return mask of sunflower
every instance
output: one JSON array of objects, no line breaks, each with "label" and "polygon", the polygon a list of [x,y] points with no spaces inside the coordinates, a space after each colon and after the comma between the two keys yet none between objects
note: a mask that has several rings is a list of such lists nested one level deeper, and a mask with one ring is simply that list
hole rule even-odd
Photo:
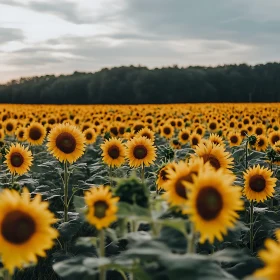
[{"label": "sunflower", "polygon": [[164,186],[169,179],[168,178],[168,170],[171,169],[174,171],[175,171],[176,165],[174,162],[170,162],[166,164],[165,164],[159,168],[158,172],[157,173],[157,178],[156,183],[158,191],[160,189],[165,189],[165,186]]},{"label": "sunflower", "polygon": [[254,146],[254,148],[258,151],[265,151],[268,146],[268,141],[266,136],[264,135],[259,135],[258,137],[257,135],[257,140]]},{"label": "sunflower", "polygon": [[265,264],[264,268],[259,269],[255,271],[254,276],[256,279],[260,277],[262,279],[273,280],[277,280],[279,279],[280,271],[280,242],[279,244],[280,238],[280,230],[278,229],[275,234],[277,239],[277,241],[275,241],[271,239],[266,239],[264,244],[265,244],[266,249],[264,249],[259,252],[259,256],[264,263]]},{"label": "sunflower", "polygon": [[210,135],[208,139],[210,141],[214,144],[216,145],[220,145],[225,146],[225,144],[222,137],[221,138],[218,134],[214,133],[210,133]]},{"label": "sunflower", "polygon": [[266,130],[265,126],[262,124],[258,124],[254,126],[253,129],[253,133],[257,135],[260,135],[265,134]]},{"label": "sunflower", "polygon": [[21,142],[26,140],[25,136],[25,132],[26,128],[24,127],[20,127],[16,130],[15,134],[18,141],[22,141]]},{"label": "sunflower", "polygon": [[240,133],[241,132],[232,131],[228,133],[228,136],[227,136],[230,147],[237,146],[239,146],[240,145],[242,141],[242,137]]},{"label": "sunflower", "polygon": [[40,123],[36,122],[33,122],[26,128],[25,133],[25,137],[28,142],[32,145],[42,145],[43,142],[46,135],[46,130],[44,126]]},{"label": "sunflower", "polygon": [[193,183],[191,184],[187,182],[184,183],[188,192],[188,199],[186,202],[186,208],[184,212],[189,215],[190,219],[193,223],[196,231],[200,232],[200,242],[203,243],[207,240],[211,243],[213,243],[216,237],[220,242],[223,238],[222,234],[226,234],[228,229],[233,227],[238,215],[236,211],[243,210],[243,203],[241,199],[241,189],[232,185],[236,177],[234,176],[226,174],[221,170],[216,170],[209,168],[203,172],[199,172],[198,176],[193,177]]},{"label": "sunflower", "polygon": [[269,132],[268,139],[268,140],[271,146],[273,146],[276,142],[280,140],[280,131],[274,131],[270,133]]},{"label": "sunflower", "polygon": [[263,201],[270,197],[272,197],[275,190],[274,188],[276,184],[277,179],[276,178],[272,178],[272,174],[274,174],[268,168],[260,167],[260,165],[259,165],[252,167],[247,170],[244,172],[244,176],[245,184],[243,192],[247,199],[251,201],[251,200],[255,200],[258,202]]},{"label": "sunflower", "polygon": [[172,138],[172,137],[174,133],[174,127],[170,124],[171,125],[167,124],[165,126],[164,124],[161,128],[161,136],[162,136],[168,139]]},{"label": "sunflower", "polygon": [[6,154],[6,161],[3,163],[7,164],[7,166],[9,170],[12,174],[17,174],[22,175],[27,172],[32,164],[33,158],[31,153],[28,149],[21,145],[17,143],[18,144],[12,144],[9,149]]},{"label": "sunflower", "polygon": [[88,211],[86,215],[88,222],[94,226],[99,230],[106,228],[113,222],[117,220],[117,215],[116,217],[117,209],[117,204],[119,197],[113,198],[109,186],[102,186],[98,187],[93,187],[85,193],[85,202],[88,207]]},{"label": "sunflower", "polygon": [[218,129],[218,122],[215,120],[213,119],[209,121],[208,126],[208,130],[211,132],[216,132]]},{"label": "sunflower", "polygon": [[181,149],[181,144],[178,140],[177,138],[172,138],[170,141],[170,146],[174,149]]},{"label": "sunflower", "polygon": [[110,138],[109,140],[105,140],[105,143],[100,145],[103,152],[102,155],[103,160],[106,164],[110,166],[117,167],[121,166],[125,161],[125,148],[120,139],[114,138]]},{"label": "sunflower", "polygon": [[59,161],[64,162],[68,161],[70,163],[74,162],[83,155],[85,148],[85,141],[84,136],[81,131],[72,125],[66,124],[58,124],[51,130],[48,137],[48,141],[47,145],[48,149],[53,156],[57,158]]},{"label": "sunflower", "polygon": [[137,132],[136,136],[143,136],[149,139],[153,142],[154,142],[155,138],[154,132],[148,128],[144,128],[142,129],[138,132]]},{"label": "sunflower", "polygon": [[135,137],[127,142],[126,145],[127,146],[126,155],[129,161],[129,165],[132,167],[138,167],[142,165],[148,166],[152,164],[155,161],[156,157],[156,149],[153,145],[153,142],[149,139],[143,136],[138,136],[140,137]]},{"label": "sunflower", "polygon": [[5,268],[7,268],[12,275],[15,268],[22,268],[25,264],[32,263],[37,263],[37,256],[46,257],[45,251],[49,249],[54,245],[54,241],[58,236],[58,231],[50,226],[57,221],[55,220],[54,214],[49,211],[47,202],[42,202],[41,195],[36,195],[32,202],[30,199],[30,195],[27,189],[24,187],[22,196],[21,197],[17,191],[5,189],[0,194],[0,254]]},{"label": "sunflower", "polygon": [[191,132],[189,129],[185,128],[181,130],[178,135],[178,138],[181,144],[183,144],[183,145],[188,143],[190,138]]},{"label": "sunflower", "polygon": [[202,138],[201,135],[194,132],[190,135],[189,141],[192,148],[195,148],[200,142]]},{"label": "sunflower", "polygon": [[232,168],[233,160],[231,157],[230,153],[226,152],[224,147],[220,145],[214,145],[211,141],[207,140],[204,144],[200,144],[195,148],[195,152],[197,156],[203,158],[204,162],[204,163],[209,162],[211,166],[217,170],[221,168],[222,169],[228,169]]},{"label": "sunflower", "polygon": [[83,133],[85,138],[86,144],[91,144],[95,143],[96,139],[96,134],[94,129],[90,128],[89,128],[83,131]]},{"label": "sunflower", "polygon": [[176,164],[174,162],[174,169],[168,169],[166,177],[167,177],[168,181],[164,184],[164,188],[166,192],[163,196],[171,205],[175,205],[179,206],[185,204],[188,198],[187,194],[187,190],[184,184],[185,181],[192,183],[193,181],[193,177],[197,175],[202,167],[204,166],[202,165],[195,166],[194,164],[191,168],[188,163],[183,161],[180,161],[180,162]]},{"label": "sunflower", "polygon": [[4,122],[3,127],[7,135],[12,135],[16,129],[17,127],[17,121],[13,119],[8,119]]}]

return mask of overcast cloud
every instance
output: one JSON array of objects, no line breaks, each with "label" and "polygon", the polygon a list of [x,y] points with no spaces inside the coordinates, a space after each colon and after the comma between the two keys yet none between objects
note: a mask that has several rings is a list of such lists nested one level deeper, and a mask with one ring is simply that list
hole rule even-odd
[{"label": "overcast cloud", "polygon": [[272,61],[279,61],[280,21],[280,0],[236,0],[232,1],[216,0],[100,0],[40,0],[0,0],[0,83],[23,76],[50,74],[71,73],[75,71],[96,71],[104,67],[108,67],[124,65],[145,65],[149,67],[158,67],[176,64],[183,67],[191,65],[213,65],[235,63],[247,63],[254,64]]}]

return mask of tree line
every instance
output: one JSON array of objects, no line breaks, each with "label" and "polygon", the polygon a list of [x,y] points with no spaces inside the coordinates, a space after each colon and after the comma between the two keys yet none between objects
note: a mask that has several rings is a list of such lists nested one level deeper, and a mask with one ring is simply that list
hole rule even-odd
[{"label": "tree line", "polygon": [[94,73],[75,72],[71,75],[47,75],[38,77],[22,78],[0,86],[0,103],[42,104],[140,104],[204,102],[280,102],[280,63],[268,63],[253,66],[245,64],[210,67],[192,66],[185,68],[180,68],[175,65],[170,67],[150,69],[141,66],[115,67],[110,69],[106,68]]}]

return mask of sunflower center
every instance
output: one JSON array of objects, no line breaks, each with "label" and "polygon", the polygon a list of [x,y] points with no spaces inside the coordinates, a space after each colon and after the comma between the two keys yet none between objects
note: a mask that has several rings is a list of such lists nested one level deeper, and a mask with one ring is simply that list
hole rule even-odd
[{"label": "sunflower center", "polygon": [[217,171],[221,166],[220,163],[218,159],[212,155],[203,155],[202,158],[203,156],[204,163],[209,162],[213,168],[214,167]]},{"label": "sunflower center", "polygon": [[261,135],[263,132],[262,128],[257,128],[256,130],[256,134],[259,135]]},{"label": "sunflower center", "polygon": [[111,146],[108,150],[108,154],[112,159],[116,159],[120,156],[120,152],[118,147],[115,145]]},{"label": "sunflower center", "polygon": [[234,135],[235,136],[231,136],[230,141],[235,144],[238,142],[238,137]]},{"label": "sunflower center", "polygon": [[106,210],[109,208],[107,203],[104,201],[98,201],[94,203],[94,216],[98,218],[99,219],[101,219],[105,217],[106,215]]},{"label": "sunflower center", "polygon": [[40,139],[42,135],[41,131],[37,128],[34,127],[30,129],[29,133],[29,137],[33,140],[35,140],[35,141]]},{"label": "sunflower center", "polygon": [[199,142],[198,138],[194,137],[193,139],[192,137],[192,145],[194,145],[194,146],[198,144]]},{"label": "sunflower center", "polygon": [[271,140],[274,145],[278,140],[279,142],[280,139],[278,135],[274,135]]},{"label": "sunflower center", "polygon": [[12,166],[16,167],[20,167],[23,164],[24,160],[23,156],[18,152],[14,152],[13,154],[12,152],[11,158],[11,162]]},{"label": "sunflower center", "polygon": [[264,178],[262,177],[264,176],[259,175],[255,175],[251,177],[249,181],[249,185],[252,190],[256,192],[260,192],[264,190],[266,186],[266,182]]},{"label": "sunflower center", "polygon": [[134,148],[133,153],[133,154],[136,159],[143,159],[147,156],[148,152],[146,147],[143,145],[138,145]]},{"label": "sunflower center", "polygon": [[24,135],[24,131],[20,131],[18,135],[19,135],[19,136],[21,139]]},{"label": "sunflower center", "polygon": [[92,138],[92,133],[88,132],[87,134],[86,132],[86,138],[87,140],[91,140]]},{"label": "sunflower center", "polygon": [[6,125],[6,130],[8,131],[12,131],[13,129],[13,125],[9,123]]},{"label": "sunflower center", "polygon": [[262,147],[265,143],[263,139],[260,139],[257,144],[259,147]]},{"label": "sunflower center", "polygon": [[110,132],[116,136],[118,135],[118,128],[116,127],[112,127],[110,130]]},{"label": "sunflower center", "polygon": [[5,216],[2,222],[1,229],[2,236],[9,242],[15,244],[22,244],[28,241],[36,231],[36,225],[34,221],[31,216],[18,210],[14,210],[16,211],[11,212],[6,215]]},{"label": "sunflower center", "polygon": [[208,221],[216,218],[219,214],[222,209],[223,205],[223,202],[221,194],[213,187],[209,186],[210,187],[206,187],[199,191],[196,202],[196,206],[198,213],[203,219]]},{"label": "sunflower center", "polygon": [[169,127],[165,127],[163,131],[164,131],[164,134],[168,135],[172,132],[171,131]]},{"label": "sunflower center", "polygon": [[147,137],[145,138],[151,139],[151,135],[148,133],[143,133],[142,136]]},{"label": "sunflower center", "polygon": [[69,154],[75,151],[76,145],[76,141],[73,135],[67,132],[63,132],[57,136],[56,141],[56,146],[63,152],[67,154]]},{"label": "sunflower center", "polygon": [[217,126],[216,123],[210,123],[209,128],[212,130],[216,129]]},{"label": "sunflower center", "polygon": [[189,134],[187,133],[183,133],[181,136],[182,139],[184,140],[188,140],[189,138]]},{"label": "sunflower center", "polygon": [[165,171],[167,170],[162,169],[160,172],[160,176],[163,181],[164,181],[168,180],[167,175],[169,174]]},{"label": "sunflower center", "polygon": [[179,141],[176,139],[174,139],[173,142],[174,145],[179,145]]},{"label": "sunflower center", "polygon": [[175,191],[177,195],[185,199],[187,199],[187,190],[183,183],[183,181],[187,181],[188,182],[193,183],[192,176],[193,172],[190,173],[180,178],[179,178],[175,184]]}]

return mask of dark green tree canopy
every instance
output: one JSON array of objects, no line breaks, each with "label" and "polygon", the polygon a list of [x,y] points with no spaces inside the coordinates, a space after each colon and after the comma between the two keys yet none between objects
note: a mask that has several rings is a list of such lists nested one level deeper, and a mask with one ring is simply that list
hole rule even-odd
[{"label": "dark green tree canopy", "polygon": [[0,103],[42,104],[121,104],[170,103],[205,102],[280,102],[280,63],[268,63],[252,66],[246,64],[211,67],[192,66],[185,68],[173,67],[149,69],[141,66],[116,67],[111,69],[106,68],[94,73],[75,72],[71,75],[61,75],[57,77],[53,75],[48,75],[40,77],[23,78],[9,82],[5,85],[0,85]]}]

